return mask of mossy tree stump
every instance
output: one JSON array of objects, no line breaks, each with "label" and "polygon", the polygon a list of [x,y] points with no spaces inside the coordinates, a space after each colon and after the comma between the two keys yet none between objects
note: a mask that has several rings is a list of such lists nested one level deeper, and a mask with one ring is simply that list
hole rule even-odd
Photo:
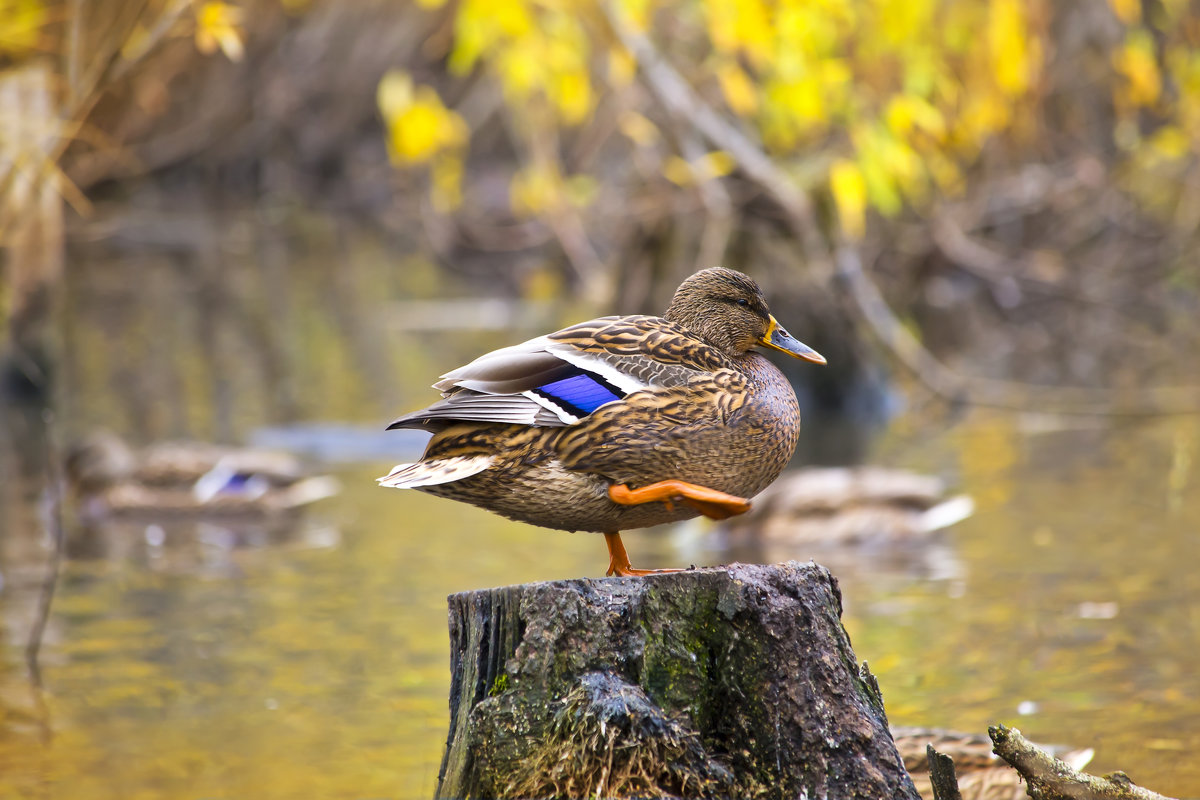
[{"label": "mossy tree stump", "polygon": [[865,668],[860,669],[840,621],[841,599],[835,579],[820,565],[792,563],[771,566],[737,565],[643,578],[559,581],[461,593],[449,597],[452,677],[450,730],[437,791],[438,798],[521,797],[638,797],[919,798],[892,742],[877,685]]}]

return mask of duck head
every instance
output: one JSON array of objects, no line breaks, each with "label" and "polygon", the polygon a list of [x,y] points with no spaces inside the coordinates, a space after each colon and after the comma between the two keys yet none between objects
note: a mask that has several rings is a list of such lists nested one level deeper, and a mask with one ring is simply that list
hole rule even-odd
[{"label": "duck head", "polygon": [[718,267],[703,270],[686,279],[677,290],[664,316],[694,332],[707,342],[732,356],[741,355],[760,345],[783,352],[791,356],[821,364],[827,363],[825,358],[790,335],[771,314],[759,287],[749,276],[731,269]]}]

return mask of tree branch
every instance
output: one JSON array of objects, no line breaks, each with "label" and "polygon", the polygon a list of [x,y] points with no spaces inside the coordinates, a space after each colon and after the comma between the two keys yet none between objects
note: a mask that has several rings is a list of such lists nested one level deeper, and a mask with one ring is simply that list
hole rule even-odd
[{"label": "tree branch", "polygon": [[646,36],[632,30],[611,5],[601,6],[615,37],[636,57],[645,84],[672,116],[688,123],[715,146],[727,152],[737,161],[740,171],[779,205],[810,260],[832,258],[838,275],[865,322],[879,339],[930,391],[946,400],[1014,410],[1067,414],[1138,416],[1188,414],[1200,412],[1200,389],[1161,387],[1142,388],[1134,398],[1114,397],[1112,390],[1081,387],[1045,387],[964,376],[941,362],[900,322],[864,269],[858,250],[820,232],[808,194],[791,182],[757,144],[703,101]]},{"label": "tree branch", "polygon": [[994,752],[1018,771],[1028,784],[1028,793],[1035,800],[1171,800],[1162,795],[1135,785],[1124,773],[1118,772],[1099,778],[1076,770],[1062,761],[1051,756],[1025,739],[1019,730],[1001,725],[989,727],[989,734],[994,745]]},{"label": "tree branch", "polygon": [[806,252],[816,259],[826,250],[808,194],[780,176],[778,166],[745,134],[702,100],[682,76],[670,64],[647,37],[633,30],[609,3],[600,6],[614,35],[635,57],[646,85],[667,112],[679,122],[695,129],[707,140],[733,157],[744,174],[772,197],[781,207]]}]

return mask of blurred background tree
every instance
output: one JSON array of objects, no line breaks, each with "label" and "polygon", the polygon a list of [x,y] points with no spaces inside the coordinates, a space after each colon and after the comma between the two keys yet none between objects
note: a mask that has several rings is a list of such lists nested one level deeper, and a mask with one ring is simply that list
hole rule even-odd
[{"label": "blurred background tree", "polygon": [[[253,200],[314,206],[376,224],[395,235],[398,250],[427,252],[450,273],[484,279],[501,292],[543,299],[580,295],[608,309],[655,310],[684,273],[721,262],[760,274],[785,313],[839,366],[818,380],[844,384],[867,379],[868,340],[880,341],[938,395],[1009,406],[1142,412],[1191,408],[1191,393],[1146,390],[1194,380],[1200,288],[1194,257],[1200,206],[1195,157],[1200,141],[1200,14],[1188,3],[1127,0],[934,0],[681,2],[558,0],[172,2],[8,0],[0,10],[0,52],[5,68],[2,228],[8,249],[4,314],[12,330],[32,307],[28,276],[57,274],[60,195],[88,225],[94,204],[116,208],[149,185],[174,204]],[[1082,389],[1048,394],[994,379]],[[15,90],[33,74],[38,89]],[[31,199],[31,185],[54,190]]]},{"label": "blurred background tree", "polygon": [[[457,137],[419,157],[392,157],[403,170],[428,160],[432,206],[468,229],[486,220],[538,218],[560,243],[568,281],[592,290],[624,287],[626,305],[674,285],[685,272],[717,262],[749,265],[803,284],[816,306],[848,301],[842,320],[823,318],[835,355],[851,319],[863,321],[938,394],[1021,408],[1164,410],[1194,407],[1188,392],[1143,392],[1147,370],[1168,384],[1178,377],[1178,355],[1196,344],[1195,195],[1197,19],[1188,4],[1147,2],[867,2],[515,2],[450,5],[435,67],[422,73],[452,101],[416,122],[417,101],[380,104],[393,141],[424,125],[431,141],[462,112],[475,135],[468,151]],[[1035,392],[1022,386],[980,382],[943,366],[938,358],[970,364],[969,375],[1106,386],[1106,394]],[[497,134],[508,149],[507,198],[462,189],[483,169],[495,170]],[[844,278],[845,297],[828,297],[835,274]],[[880,301],[874,282],[882,284],[899,317]],[[1140,389],[1119,400],[1111,392],[1122,384]],[[408,73],[393,72],[382,85],[413,80]]]}]

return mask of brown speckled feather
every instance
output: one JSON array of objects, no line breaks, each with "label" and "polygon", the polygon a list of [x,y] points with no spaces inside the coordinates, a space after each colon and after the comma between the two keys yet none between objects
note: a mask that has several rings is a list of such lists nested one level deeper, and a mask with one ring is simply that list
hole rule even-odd
[{"label": "brown speckled feather", "polygon": [[645,316],[603,317],[572,326],[545,337],[596,357],[620,371],[631,375],[648,384],[663,386],[679,385],[695,378],[697,372],[704,373],[730,368],[732,364],[726,355],[700,339],[692,332],[661,317]]},{"label": "brown speckled feather", "polygon": [[[682,285],[666,318],[647,316],[603,317],[485,355],[445,375],[437,385],[445,398],[430,408],[401,418],[392,427],[426,427],[436,432],[420,462],[399,467],[380,482],[468,502],[529,523],[559,529],[613,532],[697,516],[693,507],[656,502],[630,506],[613,503],[606,490],[616,483],[634,488],[666,480],[680,480],[741,497],[751,497],[773,481],[793,454],[799,429],[798,405],[793,391],[777,367],[749,348],[766,340],[777,328],[751,279],[730,270],[706,270]],[[599,405],[564,412],[552,381],[597,381]],[[551,421],[515,423],[510,420],[520,407]]]}]

